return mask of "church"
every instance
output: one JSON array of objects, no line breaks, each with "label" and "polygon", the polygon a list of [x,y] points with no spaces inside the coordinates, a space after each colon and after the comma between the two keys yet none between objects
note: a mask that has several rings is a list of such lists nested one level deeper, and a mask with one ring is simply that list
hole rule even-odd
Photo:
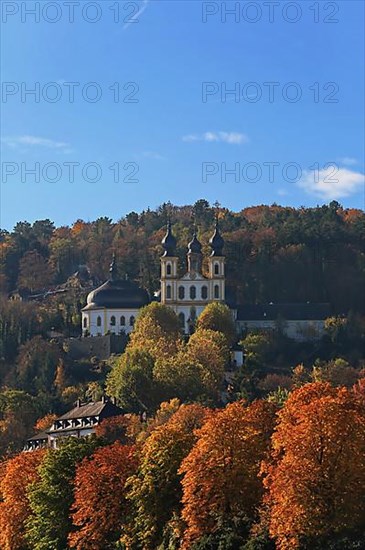
[{"label": "church", "polygon": [[[196,228],[187,248],[187,260],[184,275],[180,277],[179,260],[176,254],[176,243],[170,220],[167,225],[167,231],[162,241],[163,253],[161,257],[161,273],[160,290],[157,294],[161,303],[172,308],[178,316],[183,334],[187,335],[193,333],[196,320],[207,304],[216,301],[229,304],[239,337],[251,330],[274,330],[279,320],[288,337],[298,340],[318,339],[322,336],[324,329],[324,322],[330,313],[328,304],[286,304],[236,305],[227,295],[225,271],[224,240],[220,232],[218,219],[216,219],[214,231],[209,241],[211,252],[207,260],[207,273],[203,273],[202,265],[203,261],[202,246],[198,238]],[[137,316],[140,309],[150,303],[151,299],[147,291],[128,279],[119,279],[117,274],[115,255],[110,266],[110,277],[104,284],[89,293],[86,306],[82,310],[82,336],[102,336],[108,334],[128,334],[132,331]]]}]

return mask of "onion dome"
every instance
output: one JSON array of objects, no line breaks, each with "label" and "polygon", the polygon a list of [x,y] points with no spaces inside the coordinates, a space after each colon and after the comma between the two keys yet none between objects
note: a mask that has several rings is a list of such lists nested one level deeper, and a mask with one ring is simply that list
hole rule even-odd
[{"label": "onion dome", "polygon": [[215,230],[210,240],[209,239],[209,244],[212,250],[211,256],[223,256],[224,240],[219,231],[219,228],[218,219],[216,219]]},{"label": "onion dome", "polygon": [[162,245],[164,249],[164,253],[163,255],[164,257],[169,256],[175,256],[176,244],[176,240],[172,232],[171,226],[171,222],[169,219],[167,226],[167,231],[164,237],[161,242]]},{"label": "onion dome", "polygon": [[141,288],[135,283],[129,280],[114,280],[110,279],[102,285],[91,292],[87,298],[87,304],[83,311],[105,308],[110,309],[138,309],[150,303],[150,298],[148,293],[145,289]]},{"label": "onion dome", "polygon": [[200,242],[197,237],[196,230],[194,230],[194,232],[192,240],[189,242],[188,247],[188,254],[192,254],[190,253],[197,254],[201,254],[202,248],[202,246]]}]

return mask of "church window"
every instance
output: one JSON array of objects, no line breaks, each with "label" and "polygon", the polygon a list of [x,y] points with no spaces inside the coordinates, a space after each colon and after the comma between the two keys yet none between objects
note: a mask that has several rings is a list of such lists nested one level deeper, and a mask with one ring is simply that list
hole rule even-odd
[{"label": "church window", "polygon": [[111,326],[115,326],[116,324],[116,320],[115,316],[112,316],[110,320],[110,324]]},{"label": "church window", "polygon": [[208,291],[207,286],[202,286],[201,291],[201,298],[205,300],[207,299],[208,295]]},{"label": "church window", "polygon": [[195,321],[196,317],[196,309],[194,306],[190,308],[190,319],[191,321]]},{"label": "church window", "polygon": [[185,297],[185,288],[182,286],[180,286],[178,290],[178,295],[180,300],[183,300]]},{"label": "church window", "polygon": [[167,275],[171,275],[172,271],[171,265],[169,262],[166,267],[166,271]]},{"label": "church window", "polygon": [[166,297],[167,299],[171,299],[171,285],[167,285],[166,290]]},{"label": "church window", "polygon": [[184,329],[185,327],[185,316],[183,312],[182,312],[178,315],[180,327]]},{"label": "church window", "polygon": [[120,319],[120,324],[121,326],[125,326],[125,316],[121,316]]},{"label": "church window", "polygon": [[215,275],[219,275],[219,265],[220,264],[216,263],[214,265],[214,273]]},{"label": "church window", "polygon": [[99,315],[97,318],[97,326],[100,327],[101,325],[101,318]]},{"label": "church window", "polygon": [[190,299],[194,300],[196,297],[196,288],[195,286],[191,286],[190,289]]},{"label": "church window", "polygon": [[83,322],[83,327],[86,328],[87,328],[87,319],[88,318],[84,317]]},{"label": "church window", "polygon": [[214,288],[214,297],[215,299],[219,299],[219,285],[215,285]]},{"label": "church window", "polygon": [[130,326],[134,326],[135,322],[135,318],[136,317],[132,316],[130,318]]}]

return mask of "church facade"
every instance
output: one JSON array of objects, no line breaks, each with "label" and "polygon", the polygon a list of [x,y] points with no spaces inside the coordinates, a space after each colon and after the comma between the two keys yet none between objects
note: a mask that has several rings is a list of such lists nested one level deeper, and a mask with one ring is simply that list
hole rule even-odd
[{"label": "church facade", "polygon": [[187,260],[187,272],[179,278],[179,260],[176,254],[176,240],[172,233],[171,224],[168,224],[167,232],[162,242],[165,251],[161,259],[161,303],[172,308],[178,316],[182,330],[186,334],[192,333],[197,318],[206,306],[213,301],[225,302],[225,259],[223,253],[224,242],[219,231],[218,222],[216,222],[215,232],[209,242],[212,252],[208,259],[208,275],[203,275],[202,270],[202,246],[197,237],[196,231],[188,245]]}]

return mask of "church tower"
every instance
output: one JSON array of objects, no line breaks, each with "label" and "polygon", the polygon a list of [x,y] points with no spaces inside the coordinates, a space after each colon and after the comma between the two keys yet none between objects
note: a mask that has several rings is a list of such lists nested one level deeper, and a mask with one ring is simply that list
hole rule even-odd
[{"label": "church tower", "polygon": [[188,272],[191,276],[192,279],[197,275],[201,274],[202,270],[202,246],[197,237],[196,229],[195,227],[192,240],[189,242],[188,247],[187,259],[188,261]]},{"label": "church tower", "polygon": [[176,240],[172,232],[171,226],[171,222],[169,219],[167,226],[167,231],[162,241],[161,242],[164,249],[164,252],[161,258],[161,303],[168,305],[176,300],[177,294],[178,261],[178,257],[176,255]]},{"label": "church tower", "polygon": [[218,217],[216,217],[215,230],[209,242],[212,252],[208,259],[209,273],[208,275],[212,285],[211,292],[211,296],[213,300],[225,301],[225,258],[223,254],[224,240],[219,231],[219,226]]}]

